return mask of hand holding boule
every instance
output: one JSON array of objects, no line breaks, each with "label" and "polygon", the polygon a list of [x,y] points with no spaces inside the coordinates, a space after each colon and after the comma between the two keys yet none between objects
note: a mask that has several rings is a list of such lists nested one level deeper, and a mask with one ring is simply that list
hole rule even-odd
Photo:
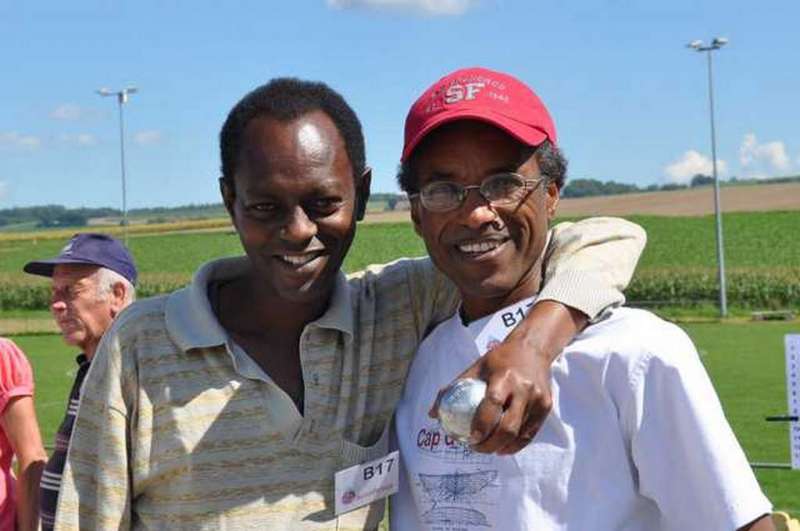
[{"label": "hand holding boule", "polygon": [[[485,398],[480,402],[471,424],[472,431],[467,440],[473,450],[483,453],[494,453],[505,455],[517,452],[529,444],[549,413],[552,403],[550,388],[550,365],[544,356],[532,356],[523,363],[518,358],[519,351],[502,344],[477,360],[454,380],[478,379],[486,383]],[[443,395],[449,389],[450,384],[439,392],[437,399],[428,413],[433,418],[440,418],[440,406]]]},{"label": "hand holding boule", "polygon": [[[438,403],[438,417],[443,430],[451,437],[459,442],[471,444],[478,444],[483,441],[472,439],[472,424],[477,410],[486,393],[487,386],[484,381],[472,378],[458,379],[445,389],[440,396]],[[501,411],[498,422],[502,415]]]}]

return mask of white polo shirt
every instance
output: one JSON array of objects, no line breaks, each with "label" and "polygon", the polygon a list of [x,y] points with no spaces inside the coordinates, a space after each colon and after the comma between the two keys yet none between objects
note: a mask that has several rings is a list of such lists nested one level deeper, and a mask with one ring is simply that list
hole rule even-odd
[{"label": "white polo shirt", "polygon": [[625,308],[614,310],[607,319],[586,329],[565,350],[552,369],[553,410],[532,443],[514,456],[497,456],[477,453],[447,437],[427,412],[438,390],[515,327],[533,302],[529,299],[465,326],[457,314],[437,327],[420,347],[412,366],[396,416],[395,434],[403,462],[400,491],[392,499],[391,522],[393,531],[419,530],[458,531],[495,529],[508,530],[734,530],[772,510],[770,502],[765,498],[732,431],[693,344],[682,330],[644,311]]}]

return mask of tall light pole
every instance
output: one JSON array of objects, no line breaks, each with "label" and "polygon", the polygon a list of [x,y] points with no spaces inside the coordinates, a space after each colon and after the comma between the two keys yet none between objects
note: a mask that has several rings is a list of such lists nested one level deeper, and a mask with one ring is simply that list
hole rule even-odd
[{"label": "tall light pole", "polygon": [[723,37],[715,37],[710,45],[706,45],[700,40],[693,41],[686,46],[698,52],[705,52],[707,56],[709,106],[713,176],[715,205],[717,253],[718,268],[719,298],[720,313],[721,317],[727,317],[727,305],[723,239],[722,218],[720,198],[720,188],[717,167],[713,90],[712,52],[728,43],[728,39]]},{"label": "tall light pole", "polygon": [[129,95],[138,92],[137,87],[128,87],[121,90],[115,91],[105,88],[101,88],[95,92],[103,97],[116,96],[118,104],[119,113],[120,150],[122,193],[122,221],[125,245],[128,245],[128,233],[126,179],[126,171],[124,141],[124,118],[123,105],[128,102]]}]

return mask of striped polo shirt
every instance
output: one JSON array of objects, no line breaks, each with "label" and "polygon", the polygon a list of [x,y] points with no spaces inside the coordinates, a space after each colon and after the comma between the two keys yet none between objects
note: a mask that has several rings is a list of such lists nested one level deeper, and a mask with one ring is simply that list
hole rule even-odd
[{"label": "striped polo shirt", "polygon": [[[123,312],[103,338],[89,371],[72,437],[58,505],[55,529],[246,529],[351,530],[376,529],[383,516],[384,502],[377,502],[338,517],[334,513],[334,472],[385,454],[388,448],[387,426],[400,395],[411,357],[427,331],[453,313],[457,304],[457,289],[425,259],[406,259],[337,279],[330,306],[320,318],[304,326],[299,345],[305,393],[305,410],[302,416],[289,396],[267,376],[245,363],[250,358],[234,343],[215,317],[208,299],[208,286],[242,276],[249,265],[246,257],[211,261],[197,272],[190,286],[171,294],[137,302]],[[643,232],[636,226],[622,222],[566,225],[557,230],[541,298],[557,299],[592,316],[623,297],[618,288],[628,283],[644,241]]]},{"label": "striped polo shirt", "polygon": [[306,326],[299,342],[305,388],[305,416],[301,415],[288,395],[249,363],[216,319],[206,294],[209,283],[226,282],[244,273],[246,258],[213,261],[199,270],[190,286],[170,295],[139,301],[119,315],[97,349],[82,397],[59,503],[56,528],[89,529],[135,528],[140,529],[374,529],[383,517],[382,501],[336,518],[333,512],[334,472],[384,454],[388,448],[387,427],[400,393],[412,354],[430,324],[443,320],[456,307],[456,292],[426,260],[404,260],[348,280],[338,277],[330,307],[320,318]]},{"label": "striped polo shirt", "polygon": [[40,517],[42,531],[53,530],[58,494],[61,484],[62,473],[66,460],[68,447],[78,409],[81,387],[91,363],[83,353],[76,357],[78,368],[69,397],[66,413],[55,435],[55,447],[43,471],[40,484]]}]

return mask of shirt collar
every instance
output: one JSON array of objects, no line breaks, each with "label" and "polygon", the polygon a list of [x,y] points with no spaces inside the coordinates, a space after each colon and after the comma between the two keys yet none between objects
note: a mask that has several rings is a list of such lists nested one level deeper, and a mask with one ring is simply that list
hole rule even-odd
[{"label": "shirt collar", "polygon": [[[219,322],[211,307],[208,297],[208,286],[211,281],[232,279],[243,274],[248,266],[248,260],[245,256],[215,260],[207,263],[198,269],[189,285],[170,294],[166,302],[165,315],[167,329],[180,348],[185,351],[192,349],[213,347],[225,345],[228,338],[226,331]],[[353,335],[353,316],[349,283],[341,270],[337,275],[330,305],[320,318],[309,324],[317,327],[335,329]]]},{"label": "shirt collar", "polygon": [[322,316],[311,324],[321,328],[335,329],[353,336],[354,323],[351,288],[344,274],[340,270],[335,281],[334,290],[329,307]]},{"label": "shirt collar", "polygon": [[232,278],[244,273],[247,266],[247,259],[243,257],[235,257],[207,262],[198,269],[189,285],[170,294],[166,300],[165,315],[166,325],[170,334],[182,350],[220,346],[226,343],[227,335],[213,312],[207,293],[208,285],[211,281]]}]

